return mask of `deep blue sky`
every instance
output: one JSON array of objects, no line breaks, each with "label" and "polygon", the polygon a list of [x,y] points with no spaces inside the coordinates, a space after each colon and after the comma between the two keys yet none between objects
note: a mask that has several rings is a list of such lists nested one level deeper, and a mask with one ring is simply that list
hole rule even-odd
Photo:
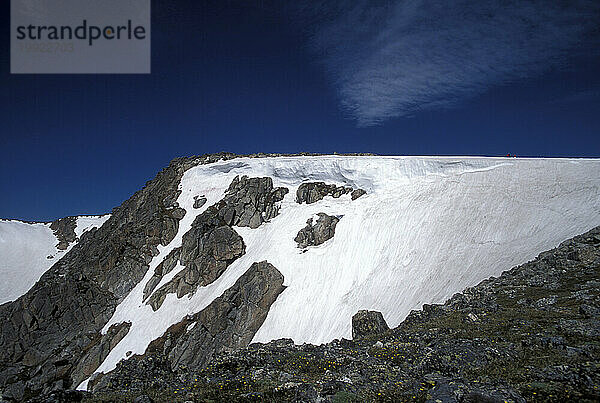
[{"label": "deep blue sky", "polygon": [[[222,151],[241,153],[266,152],[367,152],[403,155],[494,155],[600,157],[600,63],[597,27],[592,27],[553,53],[522,63],[518,55],[490,61],[491,69],[479,68],[485,62],[467,54],[463,70],[461,46],[476,39],[461,31],[455,50],[447,51],[451,44],[439,44],[435,63],[429,63],[430,53],[419,51],[421,44],[404,41],[399,48],[394,41],[402,41],[404,25],[385,34],[396,58],[379,59],[379,41],[367,40],[355,49],[343,47],[343,40],[356,40],[345,31],[355,24],[340,4],[335,11],[284,9],[269,1],[152,1],[152,75],[9,75],[9,1],[2,2],[0,64],[0,217],[48,221],[65,215],[106,213],[129,197],[175,157]],[[377,73],[368,70],[388,64],[394,74],[378,76],[382,88],[358,86]],[[456,71],[451,79],[436,71],[445,56]],[[431,31],[413,37],[437,39],[435,25]],[[410,87],[418,82],[432,85],[426,90]],[[410,48],[412,53],[409,61],[397,59]],[[525,59],[541,42],[524,49]],[[477,82],[455,84],[477,74]],[[455,75],[468,68],[474,69],[465,76]],[[395,97],[390,104],[380,104],[380,100]],[[388,8],[386,18],[395,19]],[[458,96],[447,96],[446,89]],[[495,46],[484,41],[483,47]]]}]

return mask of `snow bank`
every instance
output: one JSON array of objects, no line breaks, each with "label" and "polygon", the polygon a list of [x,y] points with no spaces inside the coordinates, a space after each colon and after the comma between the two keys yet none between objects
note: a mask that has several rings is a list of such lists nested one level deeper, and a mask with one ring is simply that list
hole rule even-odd
[{"label": "snow bank", "polygon": [[76,222],[76,226],[75,231],[77,238],[80,238],[83,233],[91,229],[100,227],[110,218],[110,214],[99,216],[78,216]]}]

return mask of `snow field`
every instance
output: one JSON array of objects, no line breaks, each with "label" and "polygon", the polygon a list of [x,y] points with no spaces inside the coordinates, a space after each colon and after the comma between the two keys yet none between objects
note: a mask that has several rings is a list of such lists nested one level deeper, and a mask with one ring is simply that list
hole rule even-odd
[{"label": "snow field", "polygon": [[[113,324],[129,320],[132,324],[130,331],[110,353],[96,372],[109,372],[130,352],[142,355],[149,343],[162,335],[169,326],[204,308],[231,286],[254,262],[267,260],[283,273],[287,287],[272,306],[264,323],[253,339],[262,342],[288,336],[296,342],[323,343],[339,337],[351,338],[351,316],[360,309],[380,310],[391,327],[397,326],[411,310],[420,308],[423,303],[439,303],[465,288],[533,258],[541,251],[557,246],[560,242],[600,224],[600,160],[479,158],[475,157],[359,157],[324,156],[312,157],[241,158],[194,167],[186,172],[181,180],[178,204],[188,212],[180,222],[178,234],[152,261],[144,278],[117,308],[103,333]],[[173,248],[178,247],[196,216],[221,199],[235,175],[273,178],[274,186],[286,186],[290,191],[281,203],[280,215],[256,229],[235,228],[246,244],[246,254],[238,259],[214,282],[181,299],[170,293],[156,312],[142,301],[143,289],[157,267]],[[293,240],[308,218],[320,212],[342,216],[333,239],[302,254]],[[352,202],[349,194],[334,200],[331,196],[311,205],[295,203],[296,188],[308,180],[365,189],[367,194]],[[201,209],[193,209],[194,196],[207,196],[207,202]],[[183,268],[179,265],[170,273],[170,277]],[[79,388],[86,388],[87,380]]]}]

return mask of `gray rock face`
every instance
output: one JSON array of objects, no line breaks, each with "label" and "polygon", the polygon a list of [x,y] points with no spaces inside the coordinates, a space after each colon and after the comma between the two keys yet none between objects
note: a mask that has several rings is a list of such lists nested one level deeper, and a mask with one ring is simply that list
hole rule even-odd
[{"label": "gray rock face", "polygon": [[207,200],[205,196],[196,196],[195,198],[194,196],[194,201],[193,208],[196,209],[200,208],[206,204]]},{"label": "gray rock face", "polygon": [[357,339],[379,334],[383,333],[389,330],[389,328],[383,317],[382,312],[363,310],[360,311],[352,317],[352,335],[353,339]]},{"label": "gray rock face", "polygon": [[352,187],[339,187],[335,185],[330,185],[323,182],[310,182],[308,183],[303,183],[298,187],[296,201],[300,204],[304,202],[311,204],[321,200],[326,196],[330,195],[335,198],[338,198],[343,195],[352,192]]},{"label": "gray rock face", "polygon": [[170,327],[162,337],[152,342],[142,357],[120,363],[114,371],[101,377],[90,387],[96,392],[108,389],[119,383],[123,376],[129,376],[132,372],[138,373],[137,378],[145,382],[144,375],[148,375],[148,368],[154,366],[154,362],[166,361],[172,371],[180,368],[198,370],[206,366],[214,355],[226,351],[230,351],[248,345],[264,321],[271,306],[284,289],[282,274],[270,263],[264,261],[254,264],[237,280],[235,284],[203,310]]},{"label": "gray rock face", "polygon": [[196,218],[190,230],[183,237],[182,246],[158,267],[145,289],[145,298],[152,292],[162,277],[176,265],[178,259],[185,268],[170,281],[152,294],[147,301],[155,311],[159,309],[168,293],[177,293],[178,298],[193,293],[200,286],[208,285],[217,279],[233,261],[245,253],[245,246],[242,239],[232,227],[233,225],[254,228],[279,214],[277,204],[288,192],[288,188],[273,188],[272,178],[249,178],[244,176],[234,178],[222,201],[210,207]]},{"label": "gray rock face", "polygon": [[[241,237],[230,226],[226,225],[219,212],[218,207],[212,206],[195,219],[191,229],[183,237],[182,245],[178,253],[181,264],[186,268],[175,275],[173,279],[153,293],[148,301],[154,310],[158,310],[168,293],[177,293],[178,298],[194,292],[198,286],[208,285],[217,279],[233,261],[245,253],[245,246]],[[169,266],[174,265],[172,261]]]},{"label": "gray rock face", "polygon": [[289,190],[283,187],[273,188],[273,184],[272,179],[268,177],[260,178],[249,178],[243,175],[241,178],[236,177],[227,190],[225,198],[219,207],[219,214],[224,220],[227,225],[232,226],[249,227],[254,229],[277,215],[279,210],[276,203],[282,200]]},{"label": "gray rock face", "polygon": [[56,247],[60,250],[66,250],[69,244],[77,239],[75,231],[76,225],[76,217],[71,216],[55,220],[51,223],[50,227],[59,241]]},{"label": "gray rock face", "polygon": [[298,243],[298,247],[303,249],[312,246],[316,246],[321,244],[330,239],[334,236],[336,226],[339,221],[339,218],[334,216],[330,216],[324,213],[318,213],[319,218],[314,226],[312,217],[307,222],[307,226],[300,230],[294,240]]},{"label": "gray rock face", "polygon": [[144,289],[143,296],[145,301],[151,295],[155,288],[160,282],[163,276],[169,273],[177,264],[180,258],[181,247],[177,248],[174,248],[156,268],[152,277],[146,285]]},{"label": "gray rock face", "polygon": [[[111,317],[116,306],[143,277],[153,256],[158,252],[157,245],[166,244],[175,236],[181,218],[185,212],[174,203],[179,195],[177,187],[184,172],[192,166],[234,156],[226,154],[215,155],[175,160],[128,200],[113,210],[111,217],[101,228],[91,230],[83,234],[79,242],[60,260],[23,296],[16,301],[0,305],[0,391],[4,399],[20,401],[57,389],[76,387],[75,381],[93,368],[95,360],[86,349]],[[56,222],[53,229],[65,234],[64,240],[67,244],[73,237],[73,219]],[[113,344],[108,341],[97,354],[104,354],[104,348]],[[85,356],[87,365],[78,365]]]},{"label": "gray rock face", "polygon": [[248,345],[266,318],[269,308],[284,289],[283,283],[284,279],[282,274],[270,263],[263,261],[252,265],[238,280],[234,285],[193,318],[191,323],[197,323],[180,337],[170,350],[168,356],[173,368],[182,365],[192,368],[201,368],[218,352],[240,348]]},{"label": "gray rock face", "polygon": [[100,365],[105,359],[113,348],[127,335],[131,326],[130,321],[118,324],[112,325],[104,335],[98,333],[92,340],[89,345],[84,347],[85,354],[78,362],[74,371],[73,381],[73,385],[77,385],[89,377]]}]

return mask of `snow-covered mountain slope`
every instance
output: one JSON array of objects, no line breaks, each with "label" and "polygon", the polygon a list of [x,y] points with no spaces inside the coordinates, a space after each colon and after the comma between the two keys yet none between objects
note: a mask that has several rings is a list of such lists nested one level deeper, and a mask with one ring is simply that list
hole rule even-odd
[{"label": "snow-covered mountain slope", "polygon": [[[186,211],[175,237],[167,246],[160,246],[144,278],[118,306],[112,318],[103,329],[104,334],[111,325],[127,321],[132,324],[128,333],[109,354],[97,370],[102,373],[113,369],[118,361],[133,354],[143,354],[149,343],[162,335],[169,326],[206,307],[226,290],[255,262],[267,260],[284,275],[286,288],[270,308],[266,319],[254,337],[255,342],[287,337],[300,342],[319,343],[342,337],[351,338],[351,316],[361,308],[381,311],[390,326],[397,326],[410,311],[426,303],[439,303],[464,288],[533,258],[541,251],[554,247],[560,242],[600,224],[600,160],[430,157],[311,156],[305,157],[238,158],[194,167],[185,172],[179,186],[178,205]],[[181,246],[184,233],[189,231],[195,218],[221,198],[236,175],[273,178],[274,186],[287,187],[290,191],[281,202],[279,215],[255,229],[236,227],[246,246],[245,254],[233,262],[217,280],[182,298],[170,293],[156,312],[143,301],[143,292],[155,269],[174,248]],[[340,218],[333,238],[303,253],[293,239],[310,218],[321,212]],[[329,196],[313,204],[296,203],[296,191],[300,183],[317,181],[363,189],[368,193],[353,201],[349,194],[335,199]],[[184,268],[179,263],[160,283],[165,284]],[[200,208],[193,208],[196,196],[206,196],[207,202]]]},{"label": "snow-covered mountain slope", "polygon": [[[25,293],[38,281],[42,274],[67,253],[76,242],[70,243],[67,249],[62,250],[57,248],[59,241],[55,233],[50,227],[51,223],[30,223],[14,220],[0,220],[0,279],[0,304],[14,300]],[[111,215],[102,216],[84,216],[76,217],[75,233],[78,239],[86,231],[92,228],[101,226]]]}]

